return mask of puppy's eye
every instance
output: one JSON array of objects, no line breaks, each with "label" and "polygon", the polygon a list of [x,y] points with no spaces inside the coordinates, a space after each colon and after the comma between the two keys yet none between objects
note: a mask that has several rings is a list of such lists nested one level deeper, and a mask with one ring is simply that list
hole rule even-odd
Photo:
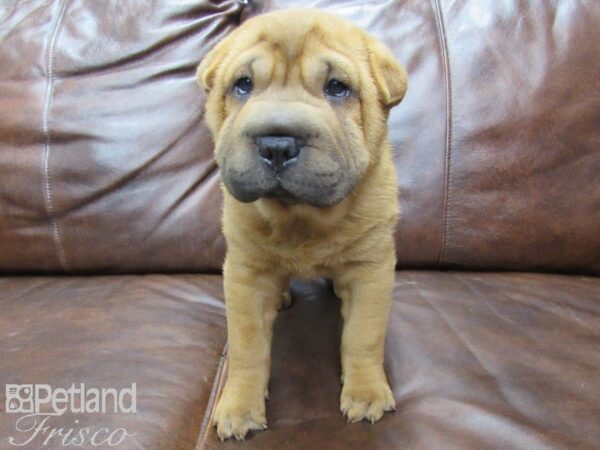
[{"label": "puppy's eye", "polygon": [[326,95],[332,97],[339,98],[343,98],[349,96],[352,92],[350,88],[346,84],[339,80],[335,79],[331,79],[326,85],[324,89]]},{"label": "puppy's eye", "polygon": [[232,90],[234,94],[239,97],[243,97],[251,93],[253,87],[253,83],[250,77],[245,76],[239,78],[234,82]]}]

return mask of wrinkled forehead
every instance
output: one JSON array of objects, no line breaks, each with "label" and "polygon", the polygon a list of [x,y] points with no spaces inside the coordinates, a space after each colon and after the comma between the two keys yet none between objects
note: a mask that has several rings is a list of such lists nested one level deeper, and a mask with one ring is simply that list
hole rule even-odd
[{"label": "wrinkled forehead", "polygon": [[317,78],[325,72],[333,73],[350,81],[358,79],[362,52],[362,41],[356,36],[341,29],[338,35],[321,27],[313,26],[303,28],[290,26],[288,30],[280,28],[260,31],[239,36],[235,51],[226,65],[225,79],[231,79],[237,76],[248,75],[270,79],[289,76],[293,72],[307,79]]}]

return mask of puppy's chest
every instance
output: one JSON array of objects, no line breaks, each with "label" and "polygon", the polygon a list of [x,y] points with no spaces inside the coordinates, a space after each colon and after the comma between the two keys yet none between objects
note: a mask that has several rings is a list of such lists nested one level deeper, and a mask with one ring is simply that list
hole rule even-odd
[{"label": "puppy's chest", "polygon": [[338,242],[332,239],[328,240],[317,240],[302,241],[287,239],[270,239],[266,244],[274,264],[291,276],[303,278],[312,278],[317,277],[330,276],[332,268],[343,263],[346,256],[342,245]]}]

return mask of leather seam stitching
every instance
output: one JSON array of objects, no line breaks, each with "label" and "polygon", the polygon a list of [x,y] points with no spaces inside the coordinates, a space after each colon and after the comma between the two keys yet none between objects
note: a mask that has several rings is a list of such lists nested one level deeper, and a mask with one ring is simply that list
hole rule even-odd
[{"label": "leather seam stitching", "polygon": [[205,414],[202,421],[197,442],[196,449],[197,450],[203,449],[208,436],[208,433],[210,429],[217,401],[217,398],[222,389],[227,368],[227,362],[228,344],[226,343],[221,354],[219,365],[216,372],[214,381],[211,390]]},{"label": "leather seam stitching", "polygon": [[449,232],[448,218],[450,198],[451,170],[452,117],[453,103],[450,59],[444,20],[443,12],[440,0],[435,0],[435,7],[437,19],[439,36],[444,69],[446,96],[446,128],[445,135],[444,180],[443,208],[441,222],[441,241],[438,259],[438,265],[443,265],[447,251]]},{"label": "leather seam stitching", "polygon": [[60,263],[64,271],[69,271],[69,266],[64,248],[61,229],[56,216],[51,188],[51,178],[49,164],[50,155],[52,148],[52,143],[50,129],[50,118],[56,74],[54,68],[55,45],[66,9],[68,0],[65,0],[62,4],[55,26],[50,35],[46,61],[47,84],[44,102],[42,125],[45,140],[44,147],[44,155],[43,162],[44,178],[45,208],[53,230],[53,238],[57,255]]}]

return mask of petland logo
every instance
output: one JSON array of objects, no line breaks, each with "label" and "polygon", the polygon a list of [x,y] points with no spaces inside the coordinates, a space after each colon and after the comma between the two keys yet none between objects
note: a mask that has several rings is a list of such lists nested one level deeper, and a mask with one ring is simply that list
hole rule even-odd
[{"label": "petland logo", "polygon": [[74,420],[72,427],[52,427],[51,421],[53,417],[61,416],[67,412],[74,414],[100,414],[113,413],[128,414],[137,413],[137,385],[133,382],[130,387],[121,389],[88,387],[83,383],[77,385],[73,384],[68,388],[55,388],[46,384],[6,384],[5,389],[5,413],[22,414],[15,422],[15,430],[20,434],[9,437],[9,443],[14,446],[23,446],[35,443],[43,446],[61,444],[65,447],[79,447],[83,446],[96,447],[105,446],[116,447],[126,439],[134,437],[136,433],[130,433],[124,428],[110,429],[106,427],[94,428],[80,426],[78,418]]}]

